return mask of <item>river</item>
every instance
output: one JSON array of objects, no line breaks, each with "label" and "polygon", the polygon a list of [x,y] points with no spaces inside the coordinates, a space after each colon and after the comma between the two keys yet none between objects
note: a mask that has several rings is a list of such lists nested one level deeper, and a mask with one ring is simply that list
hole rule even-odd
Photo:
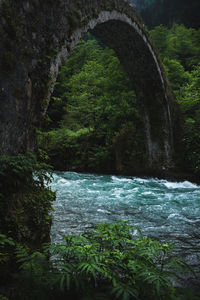
[{"label": "river", "polygon": [[129,220],[131,224],[139,226],[143,234],[164,241],[174,242],[177,246],[177,255],[182,256],[186,262],[194,267],[197,272],[199,272],[200,253],[200,186],[187,181],[181,182],[173,182],[151,178],[144,178],[102,175],[86,174],[71,172],[57,172],[53,174],[53,180],[51,184],[52,189],[57,192],[57,199],[54,204],[53,223],[51,233],[52,242],[60,242],[62,239],[62,235],[71,234],[77,234],[92,229],[98,223],[103,222],[107,223],[115,222],[119,220]]}]

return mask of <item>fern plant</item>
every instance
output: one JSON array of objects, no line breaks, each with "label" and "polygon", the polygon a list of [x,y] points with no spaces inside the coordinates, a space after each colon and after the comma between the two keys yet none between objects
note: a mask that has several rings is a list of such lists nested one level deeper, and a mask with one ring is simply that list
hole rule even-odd
[{"label": "fern plant", "polygon": [[73,235],[65,236],[63,240],[63,244],[47,245],[44,246],[43,252],[35,252],[31,254],[22,246],[17,247],[16,253],[21,272],[17,275],[18,281],[23,280],[23,285],[27,289],[23,291],[26,295],[31,288],[35,291],[26,299],[93,299],[114,299],[127,300],[131,299],[152,300],[160,299],[175,300],[182,299],[177,295],[177,291],[172,284],[172,278],[178,278],[178,271],[184,272],[187,267],[180,259],[171,256],[174,246],[169,243],[162,243],[143,236],[138,231],[138,235],[133,235],[133,232],[138,229],[124,221],[116,224],[98,224],[96,230],[79,235]]},{"label": "fern plant", "polygon": [[10,254],[9,251],[10,247],[14,247],[15,245],[15,244],[12,238],[7,237],[5,234],[1,234],[0,232],[0,264],[3,263],[7,262],[9,259]]}]

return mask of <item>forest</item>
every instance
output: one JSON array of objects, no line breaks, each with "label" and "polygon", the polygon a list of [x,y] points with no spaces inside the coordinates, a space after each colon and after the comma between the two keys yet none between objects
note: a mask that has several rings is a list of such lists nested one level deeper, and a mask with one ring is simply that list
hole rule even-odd
[{"label": "forest", "polygon": [[162,24],[168,27],[172,27],[173,23],[183,24],[187,27],[190,27],[198,29],[200,25],[198,9],[199,10],[199,0],[186,1],[188,0],[174,0],[176,1],[170,0],[131,0],[130,2],[136,7],[145,21],[149,28],[152,28],[161,24]]},{"label": "forest", "polygon": [[[94,230],[78,235],[64,235],[62,244],[51,244],[49,234],[52,223],[53,203],[56,198],[56,193],[52,191],[49,185],[54,170],[60,171],[87,172],[103,174],[145,175],[143,170],[147,157],[143,118],[137,98],[130,81],[113,50],[107,47],[91,34],[87,33],[62,66],[46,114],[37,128],[38,146],[37,153],[24,153],[14,156],[4,155],[0,157],[0,300],[43,300],[47,299],[130,300],[138,299],[143,300],[199,300],[199,291],[179,286],[174,286],[174,280],[179,280],[179,275],[188,272],[198,280],[192,268],[179,257],[174,255],[175,245],[143,235],[138,227],[130,225],[127,221],[120,221],[115,224],[98,224]],[[136,8],[146,23],[148,31],[157,50],[180,110],[182,128],[181,135],[181,153],[173,158],[179,173],[191,175],[198,181],[200,169],[200,41],[199,0],[159,0],[132,0],[131,2]]]},{"label": "forest", "polygon": [[[97,172],[117,172],[124,174],[138,173],[144,164],[146,152],[142,116],[133,90],[127,76],[123,70],[119,61],[112,50],[107,48],[89,35],[76,48],[61,70],[50,105],[47,118],[44,122],[45,132],[40,133],[40,143],[42,151],[46,151],[54,168],[62,170],[81,170]],[[200,159],[198,150],[200,139],[199,131],[200,121],[199,109],[200,51],[200,31],[196,29],[175,23],[169,28],[161,24],[150,30],[150,34],[158,50],[166,72],[181,109],[183,120],[182,142],[184,151],[177,159],[177,165],[185,172],[198,174],[200,166]]]}]

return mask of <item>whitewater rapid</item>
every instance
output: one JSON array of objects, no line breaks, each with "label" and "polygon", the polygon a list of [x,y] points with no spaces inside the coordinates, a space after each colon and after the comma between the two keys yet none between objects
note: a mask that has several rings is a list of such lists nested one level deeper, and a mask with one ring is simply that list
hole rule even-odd
[{"label": "whitewater rapid", "polygon": [[165,180],[160,180],[153,178],[147,179],[143,178],[87,174],[83,174],[72,172],[57,172],[53,174],[53,180],[50,187],[57,192],[57,199],[54,204],[53,223],[51,233],[52,242],[60,242],[63,235],[70,234],[78,234],[91,229],[97,224],[101,222],[110,223],[120,220],[129,220],[130,224],[140,227],[143,235],[147,235],[160,240],[164,242],[168,241],[173,242],[177,245],[177,254],[182,256],[185,261],[199,270],[200,254],[200,186],[187,181],[181,182],[172,182]]}]

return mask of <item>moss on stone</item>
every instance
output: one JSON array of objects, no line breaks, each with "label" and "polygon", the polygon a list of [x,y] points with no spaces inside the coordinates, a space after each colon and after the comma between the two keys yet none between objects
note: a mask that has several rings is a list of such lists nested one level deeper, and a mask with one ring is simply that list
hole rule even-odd
[{"label": "moss on stone", "polygon": [[76,29],[77,28],[78,28],[80,21],[77,16],[76,14],[67,13],[67,19],[69,23],[70,27],[70,29],[71,31]]}]

